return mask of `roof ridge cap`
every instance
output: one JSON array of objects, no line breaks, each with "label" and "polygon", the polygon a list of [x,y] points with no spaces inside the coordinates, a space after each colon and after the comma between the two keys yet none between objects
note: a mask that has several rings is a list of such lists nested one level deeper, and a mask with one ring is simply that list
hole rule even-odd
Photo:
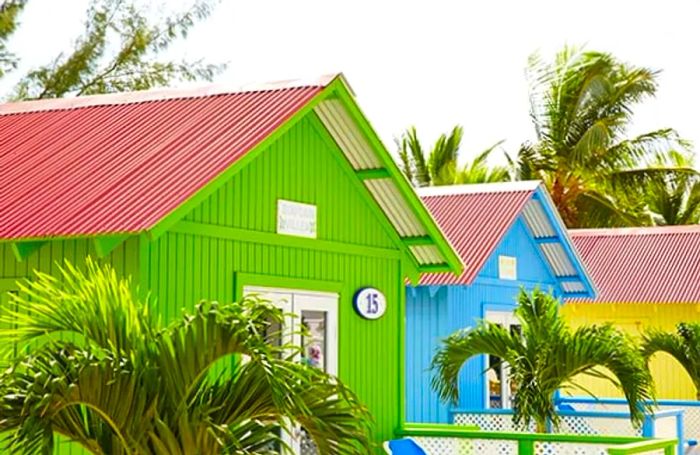
[{"label": "roof ridge cap", "polygon": [[670,226],[657,226],[635,227],[611,228],[595,228],[569,229],[570,235],[577,238],[586,237],[610,237],[664,235],[687,234],[700,234],[700,225],[674,225]]},{"label": "roof ridge cap", "polygon": [[526,180],[524,181],[516,181],[485,183],[435,186],[415,188],[420,197],[444,196],[451,196],[473,194],[501,193],[526,191],[533,192],[543,183],[538,180]]},{"label": "roof ridge cap", "polygon": [[301,88],[325,87],[338,77],[343,78],[342,73],[335,73],[313,78],[292,79],[257,83],[255,82],[235,86],[224,84],[209,84],[179,88],[160,88],[148,90],[73,97],[12,102],[0,104],[0,116],[5,115],[62,110],[68,110],[92,107],[121,105],[184,99],[192,99],[223,95],[294,89]]}]

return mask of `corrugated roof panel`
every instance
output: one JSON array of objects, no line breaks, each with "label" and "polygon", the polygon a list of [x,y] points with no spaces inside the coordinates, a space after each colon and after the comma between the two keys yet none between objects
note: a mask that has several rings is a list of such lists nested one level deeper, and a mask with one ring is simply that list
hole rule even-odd
[{"label": "corrugated roof panel", "polygon": [[481,185],[467,185],[443,187],[422,188],[417,191],[440,227],[460,256],[465,267],[461,276],[445,273],[423,274],[420,283],[428,285],[439,284],[471,284],[498,243],[513,223],[526,203],[531,198],[539,183],[535,182],[514,182],[510,185],[506,183]]},{"label": "corrugated roof panel", "polygon": [[570,301],[619,303],[700,303],[700,225],[685,226],[609,229],[571,230],[571,237],[599,292],[595,299],[570,299]]},{"label": "corrugated roof panel", "polygon": [[585,287],[583,283],[579,281],[565,281],[560,284],[566,293],[578,293],[583,292],[585,291]]},{"label": "corrugated roof panel", "polygon": [[152,226],[239,159],[281,125],[323,89],[322,84],[282,89],[130,102],[127,95],[92,97],[75,109],[73,100],[55,100],[3,106],[0,120],[0,167],[3,171],[3,179],[13,184],[0,186],[0,238],[11,239],[144,231]]},{"label": "corrugated roof panel", "polygon": [[577,272],[564,249],[560,243],[545,243],[540,245],[540,247],[545,256],[552,266],[554,272],[557,277],[576,276]]},{"label": "corrugated roof panel", "polygon": [[[163,90],[0,105],[0,167],[4,181],[13,184],[0,186],[0,238],[14,240],[37,238],[136,233],[147,231],[253,149],[312,101],[332,81],[339,80],[339,92],[325,93],[342,97],[348,94],[340,88],[347,87],[341,74],[309,82],[288,81],[236,90],[207,87],[197,90]],[[367,181],[366,185],[401,237],[427,236],[430,229],[436,248],[420,248],[420,264],[449,263],[455,270],[460,267],[441,234],[434,232],[432,220],[413,210],[410,199],[415,195],[402,193],[391,178]],[[381,153],[370,144],[361,129],[365,119],[353,119],[346,108],[348,101],[323,97],[315,107],[316,112],[355,170],[383,168]]]},{"label": "corrugated roof panel", "polygon": [[365,181],[366,186],[377,202],[387,214],[387,215],[401,237],[414,237],[427,235],[427,232],[422,224],[410,208],[405,200],[392,180],[388,179],[373,179]]},{"label": "corrugated roof panel", "polygon": [[530,200],[525,206],[523,210],[523,215],[528,227],[535,238],[552,237],[556,235],[556,232],[544,210],[540,202],[536,200]]},{"label": "corrugated roof panel", "polygon": [[444,264],[444,259],[438,249],[433,245],[423,245],[421,246],[410,246],[409,248],[414,255],[418,258],[421,264]]},{"label": "corrugated roof panel", "polygon": [[318,104],[315,110],[321,120],[343,152],[355,170],[380,168],[382,165],[369,143],[346,111],[339,100],[329,99]]}]

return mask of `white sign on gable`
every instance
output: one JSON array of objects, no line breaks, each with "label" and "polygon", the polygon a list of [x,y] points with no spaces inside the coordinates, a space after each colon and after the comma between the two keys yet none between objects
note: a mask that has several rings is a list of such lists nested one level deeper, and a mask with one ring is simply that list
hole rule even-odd
[{"label": "white sign on gable", "polygon": [[507,280],[517,280],[517,258],[510,256],[499,256],[498,261],[498,275],[500,279]]},{"label": "white sign on gable", "polygon": [[277,202],[277,233],[312,238],[316,238],[317,234],[317,207],[314,205],[279,199]]}]

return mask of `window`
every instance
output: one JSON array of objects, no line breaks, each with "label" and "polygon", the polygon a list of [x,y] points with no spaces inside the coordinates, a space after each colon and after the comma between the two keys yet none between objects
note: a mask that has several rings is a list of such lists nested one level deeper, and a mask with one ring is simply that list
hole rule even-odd
[{"label": "window", "polygon": [[[516,391],[515,385],[511,383],[508,373],[509,368],[507,363],[502,362],[501,359],[495,356],[489,355],[487,359],[486,384],[486,407],[493,409],[508,409],[512,408],[512,399]],[[520,333],[521,329],[519,322],[512,312],[508,311],[487,311],[485,317],[486,320],[500,325],[508,329],[512,333]]]}]

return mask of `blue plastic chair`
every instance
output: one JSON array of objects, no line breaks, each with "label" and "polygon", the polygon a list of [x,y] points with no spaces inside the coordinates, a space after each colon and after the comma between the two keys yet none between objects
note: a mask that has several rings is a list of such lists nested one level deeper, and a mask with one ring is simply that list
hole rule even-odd
[{"label": "blue plastic chair", "polygon": [[384,443],[384,447],[387,453],[391,455],[427,455],[425,451],[413,440],[410,438],[402,438],[404,439],[399,439],[387,441]]}]

